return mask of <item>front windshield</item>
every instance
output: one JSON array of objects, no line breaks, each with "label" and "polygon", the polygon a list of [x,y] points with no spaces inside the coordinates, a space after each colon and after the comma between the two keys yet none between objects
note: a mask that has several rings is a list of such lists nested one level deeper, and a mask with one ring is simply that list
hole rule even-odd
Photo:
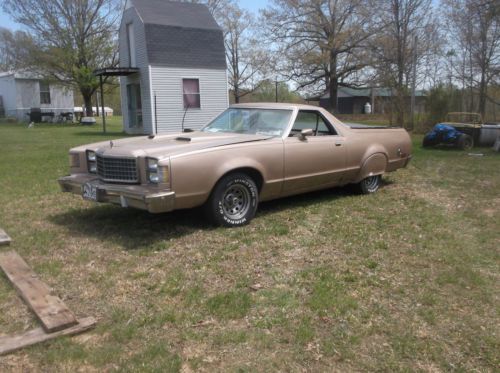
[{"label": "front windshield", "polygon": [[249,108],[229,108],[201,130],[204,132],[222,132],[248,134],[255,134],[273,136],[282,136],[287,127],[292,114],[292,110],[271,109]]}]

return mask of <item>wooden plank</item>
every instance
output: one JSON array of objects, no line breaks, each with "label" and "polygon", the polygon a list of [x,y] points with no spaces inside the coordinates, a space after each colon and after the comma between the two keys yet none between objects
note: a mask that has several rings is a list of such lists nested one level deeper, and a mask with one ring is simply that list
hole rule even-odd
[{"label": "wooden plank", "polygon": [[0,246],[5,245],[9,245],[11,241],[11,239],[7,234],[5,231],[0,228]]},{"label": "wooden plank", "polygon": [[51,333],[47,333],[43,328],[37,328],[22,334],[11,336],[0,337],[0,356],[17,350],[26,347],[58,337],[77,334],[88,330],[94,327],[97,321],[92,317],[87,317],[79,320],[77,324],[69,328]]},{"label": "wooden plank", "polygon": [[77,320],[60,298],[51,294],[51,289],[45,284],[38,277],[18,254],[13,251],[0,253],[0,266],[21,296],[40,321],[46,332],[54,332],[76,324]]}]

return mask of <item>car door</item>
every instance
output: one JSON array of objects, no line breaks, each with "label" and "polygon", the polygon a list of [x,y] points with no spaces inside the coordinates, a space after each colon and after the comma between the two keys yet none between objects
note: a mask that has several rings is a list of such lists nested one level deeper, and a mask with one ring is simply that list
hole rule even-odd
[{"label": "car door", "polygon": [[[285,167],[284,194],[291,194],[335,185],[340,182],[345,166],[345,153],[344,138],[337,133],[334,128],[318,111],[310,110],[300,110],[298,113],[289,135],[284,142],[284,155]],[[299,135],[303,129],[312,129],[314,135],[303,138]]]}]

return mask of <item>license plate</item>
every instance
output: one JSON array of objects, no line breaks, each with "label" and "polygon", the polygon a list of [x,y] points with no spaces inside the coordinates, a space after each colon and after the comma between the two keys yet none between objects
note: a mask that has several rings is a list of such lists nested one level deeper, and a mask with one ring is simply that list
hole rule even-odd
[{"label": "license plate", "polygon": [[98,200],[98,190],[96,186],[92,184],[88,183],[83,184],[82,192],[82,196],[84,199],[97,202]]}]

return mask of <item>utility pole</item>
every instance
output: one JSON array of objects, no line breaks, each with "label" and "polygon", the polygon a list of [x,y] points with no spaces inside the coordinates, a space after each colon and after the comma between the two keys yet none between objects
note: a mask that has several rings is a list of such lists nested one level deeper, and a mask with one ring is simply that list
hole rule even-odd
[{"label": "utility pole", "polygon": [[413,48],[412,75],[411,100],[410,106],[411,126],[411,130],[415,129],[414,128],[415,122],[415,102],[416,80],[416,75],[417,53],[417,48],[418,38],[415,34]]},{"label": "utility pole", "polygon": [[275,101],[277,104],[278,100],[278,80],[276,76],[275,81]]}]

